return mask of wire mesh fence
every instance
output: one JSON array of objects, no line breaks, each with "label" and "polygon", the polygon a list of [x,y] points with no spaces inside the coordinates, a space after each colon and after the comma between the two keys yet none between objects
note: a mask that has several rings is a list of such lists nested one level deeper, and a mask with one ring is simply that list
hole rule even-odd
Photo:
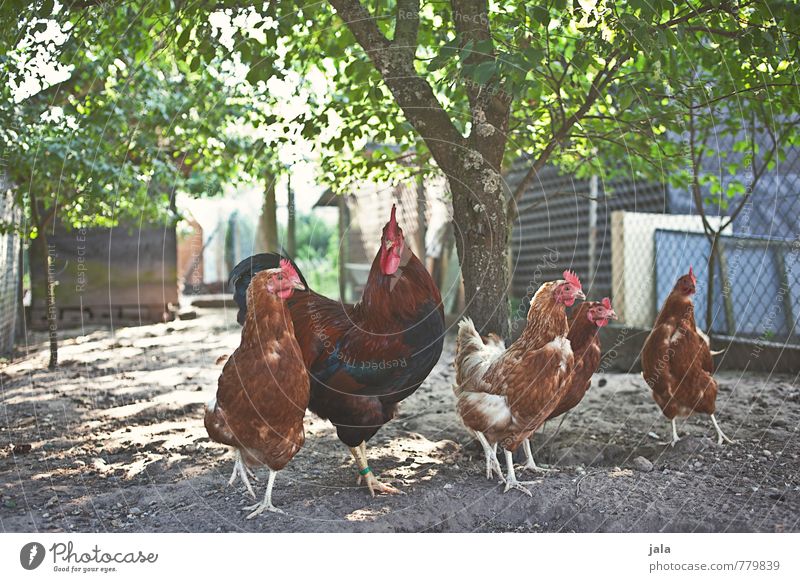
[{"label": "wire mesh fence", "polygon": [[[580,180],[547,167],[520,200],[520,215],[512,238],[513,292],[517,298],[529,297],[542,282],[559,276],[565,267],[577,271],[590,298],[610,297],[624,325],[648,329],[678,277],[693,267],[699,283],[694,305],[698,325],[717,336],[728,336],[800,346],[800,155],[792,150],[745,195],[715,206],[707,201],[704,210],[709,227],[720,234],[713,254],[711,241],[690,192],[653,182]],[[517,162],[506,177],[511,189],[527,169],[525,161]],[[728,218],[741,203],[743,208],[730,224]],[[709,278],[713,263],[713,280]]]}]

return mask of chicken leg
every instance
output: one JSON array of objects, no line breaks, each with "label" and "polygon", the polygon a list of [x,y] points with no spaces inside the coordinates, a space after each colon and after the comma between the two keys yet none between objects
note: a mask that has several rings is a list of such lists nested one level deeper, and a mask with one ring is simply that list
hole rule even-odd
[{"label": "chicken leg", "polygon": [[374,474],[368,464],[367,459],[365,442],[363,442],[357,447],[351,447],[350,450],[359,469],[359,476],[357,482],[359,485],[363,476],[372,497],[375,497],[376,492],[380,493],[395,494],[399,494],[403,492],[390,485],[380,482]]},{"label": "chicken leg", "polygon": [[237,477],[240,477],[252,498],[255,500],[256,496],[248,478],[248,475],[257,481],[258,480],[254,474],[244,462],[242,458],[241,453],[238,449],[236,449],[235,456],[235,461],[233,471],[229,480],[228,485],[231,486],[235,483]]},{"label": "chicken leg", "polygon": [[712,423],[717,433],[717,441],[718,445],[722,445],[724,441],[730,444],[734,444],[734,441],[732,440],[724,434],[718,424],[714,414],[710,414]]},{"label": "chicken leg", "polygon": [[475,431],[475,435],[484,450],[486,465],[486,478],[491,480],[493,472],[497,474],[501,481],[505,483],[505,480],[498,460],[496,455],[497,443],[491,446],[485,436],[479,431]]},{"label": "chicken leg", "polygon": [[511,452],[506,449],[504,449],[506,463],[507,467],[506,484],[504,491],[504,493],[513,488],[521,491],[530,497],[532,497],[531,492],[522,485],[526,484],[530,484],[535,482],[519,482],[516,478],[513,463],[513,456]]},{"label": "chicken leg", "polygon": [[676,424],[676,420],[674,417],[671,421],[672,431],[672,439],[670,445],[670,446],[674,447],[676,443],[680,440],[680,437],[678,436]]},{"label": "chicken leg", "polygon": [[522,469],[530,470],[536,472],[541,472],[545,473],[554,471],[553,469],[541,467],[537,466],[534,460],[531,449],[530,439],[525,439],[523,442],[523,446],[526,456],[526,462]]},{"label": "chicken leg", "polygon": [[272,505],[271,496],[277,471],[270,469],[270,473],[264,498],[262,502],[246,507],[242,510],[248,511],[252,510],[252,512],[247,515],[246,519],[251,519],[265,511],[273,512],[282,514],[286,512]]}]

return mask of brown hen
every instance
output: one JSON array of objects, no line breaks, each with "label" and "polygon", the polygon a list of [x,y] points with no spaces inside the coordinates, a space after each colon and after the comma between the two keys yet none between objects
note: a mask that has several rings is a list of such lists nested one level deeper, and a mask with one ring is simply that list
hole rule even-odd
[{"label": "brown hen", "polygon": [[[457,410],[465,425],[479,439],[487,459],[487,477],[493,471],[503,478],[496,456],[498,442],[504,449],[507,468],[505,492],[515,487],[530,496],[530,492],[516,479],[511,452],[521,445],[526,445],[531,434],[540,427],[561,400],[573,362],[573,355],[567,335],[568,329],[564,308],[584,298],[579,279],[572,272],[564,272],[564,279],[543,284],[532,299],[525,329],[519,338],[506,350],[496,339],[484,343],[470,319],[460,321],[455,362]],[[533,462],[528,444],[527,449],[529,463]]]},{"label": "brown hen", "polygon": [[226,362],[219,380],[216,397],[207,406],[204,420],[210,439],[236,448],[236,460],[230,484],[240,476],[251,495],[256,497],[248,478],[251,467],[267,466],[270,472],[264,501],[250,507],[249,519],[265,511],[282,512],[272,505],[271,496],[275,477],[301,448],[304,442],[303,418],[309,399],[309,380],[298,343],[295,338],[291,315],[285,302],[295,289],[305,288],[289,261],[283,261],[279,268],[262,271],[255,275],[248,289],[248,303],[257,308],[248,310],[242,332],[240,345]]},{"label": "brown hen", "polygon": [[642,375],[652,390],[652,396],[672,425],[672,446],[679,440],[676,425],[676,418],[685,418],[695,413],[709,414],[717,435],[717,443],[732,442],[721,430],[714,415],[718,385],[713,376],[712,354],[708,345],[696,328],[692,297],[696,291],[696,279],[690,267],[689,273],[680,277],[664,304],[652,330],[645,343],[642,353]]}]

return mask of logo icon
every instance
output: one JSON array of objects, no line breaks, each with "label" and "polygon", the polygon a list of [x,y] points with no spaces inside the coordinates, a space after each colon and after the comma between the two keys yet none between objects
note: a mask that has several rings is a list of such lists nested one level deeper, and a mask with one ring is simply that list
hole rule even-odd
[{"label": "logo icon", "polygon": [[45,549],[43,545],[37,542],[30,542],[23,546],[20,552],[20,562],[23,568],[27,570],[33,570],[40,566],[45,557]]}]

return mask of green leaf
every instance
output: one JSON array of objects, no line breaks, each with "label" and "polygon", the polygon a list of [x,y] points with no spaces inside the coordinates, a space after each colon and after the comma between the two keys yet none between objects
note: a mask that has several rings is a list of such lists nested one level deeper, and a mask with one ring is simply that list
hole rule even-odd
[{"label": "green leaf", "polygon": [[529,11],[532,19],[542,25],[548,25],[550,21],[550,16],[549,12],[546,7],[539,5],[529,6]]},{"label": "green leaf", "polygon": [[45,17],[49,16],[53,13],[54,5],[54,0],[44,0],[38,12],[39,16]]},{"label": "green leaf", "polygon": [[178,38],[177,43],[180,48],[184,48],[190,39],[191,32],[191,28],[187,26],[182,32]]},{"label": "green leaf", "polygon": [[473,80],[480,84],[485,84],[493,77],[497,69],[497,63],[494,61],[486,61],[478,64],[475,68],[472,74]]}]

